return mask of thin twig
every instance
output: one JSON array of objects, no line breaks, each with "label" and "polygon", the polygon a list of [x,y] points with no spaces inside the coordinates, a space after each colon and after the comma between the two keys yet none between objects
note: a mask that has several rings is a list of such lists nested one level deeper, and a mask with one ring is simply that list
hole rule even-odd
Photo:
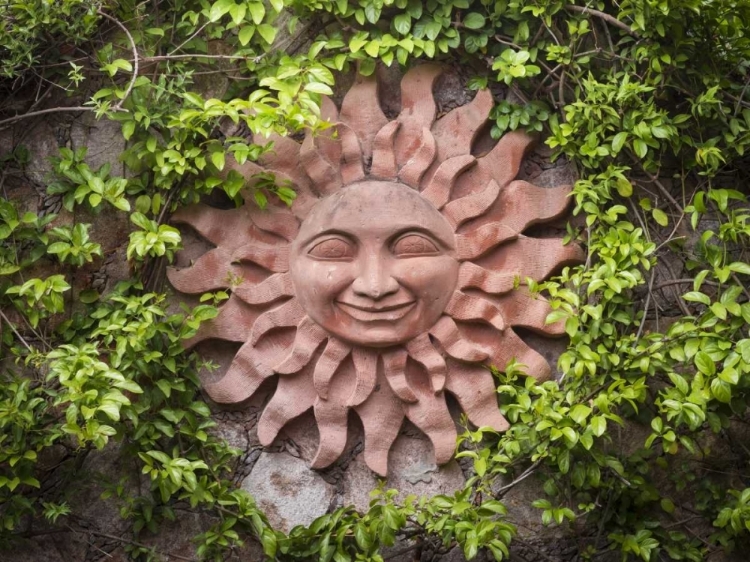
[{"label": "thin twig", "polygon": [[136,45],[134,40],[127,27],[118,20],[102,11],[98,9],[97,13],[101,16],[109,20],[119,27],[126,35],[130,43],[133,55],[133,72],[132,77],[123,97],[118,103],[114,105],[112,109],[116,111],[122,110],[122,106],[129,96],[137,79],[139,70],[139,59]]},{"label": "thin twig", "polygon": [[606,13],[588,7],[573,5],[569,5],[564,8],[570,11],[578,12],[584,14],[590,14],[596,16],[612,25],[621,29],[627,33],[638,38],[638,34],[631,29],[627,24]]},{"label": "thin twig", "polygon": [[0,309],[0,316],[11,329],[15,334],[21,342],[27,349],[29,352],[33,353],[34,351],[22,336],[17,330],[13,324]]},{"label": "thin twig", "polygon": [[171,56],[175,54],[179,51],[188,43],[198,35],[199,33],[205,29],[205,27],[212,21],[209,19],[191,35],[184,41],[170,52],[169,51],[168,56]]},{"label": "thin twig", "polygon": [[144,548],[152,550],[159,554],[187,562],[198,562],[198,559],[186,557],[171,553],[158,552],[150,546],[146,544],[109,534],[91,530],[89,529],[77,531],[69,527],[70,530],[75,533],[88,534],[117,541],[123,543],[132,545],[140,548]]},{"label": "thin twig", "polygon": [[30,112],[5,119],[0,122],[0,127],[27,118],[34,117],[46,114],[61,112],[71,112],[94,111],[94,107],[78,106],[71,107],[60,107],[50,108],[42,110]]},{"label": "thin twig", "polygon": [[494,492],[495,497],[499,497],[499,493],[500,494],[505,491],[510,489],[515,486],[535,472],[537,468],[541,463],[543,459],[539,459],[535,462],[525,471],[517,478],[510,483],[500,488]]},{"label": "thin twig", "polygon": [[642,334],[644,329],[651,298],[656,269],[654,267],[651,271],[651,275],[648,288],[648,291],[644,308],[644,313],[632,347],[635,348],[637,345]]}]

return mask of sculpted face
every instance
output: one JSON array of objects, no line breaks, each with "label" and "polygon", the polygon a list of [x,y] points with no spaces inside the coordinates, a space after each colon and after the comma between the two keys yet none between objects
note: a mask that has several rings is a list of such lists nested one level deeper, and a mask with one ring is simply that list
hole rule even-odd
[{"label": "sculpted face", "polygon": [[382,347],[405,342],[428,330],[440,317],[456,286],[459,264],[455,256],[455,237],[451,226],[435,207],[416,191],[402,184],[379,181],[364,181],[344,188],[318,203],[305,220],[291,249],[290,269],[296,294],[308,316],[329,332],[351,343],[372,347]]}]

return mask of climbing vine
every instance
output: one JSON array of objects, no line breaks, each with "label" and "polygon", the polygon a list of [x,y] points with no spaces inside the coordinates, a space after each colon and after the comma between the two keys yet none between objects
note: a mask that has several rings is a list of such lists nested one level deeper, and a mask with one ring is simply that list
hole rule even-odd
[{"label": "climbing vine", "polygon": [[[105,294],[93,287],[71,296],[74,271],[104,257],[86,222],[54,225],[55,214],[29,211],[27,203],[8,196],[7,183],[24,174],[32,157],[20,136],[5,136],[0,151],[0,377],[0,543],[6,548],[44,531],[74,531],[78,516],[69,504],[69,487],[87,454],[116,440],[129,454],[149,483],[139,496],[131,495],[127,475],[109,485],[105,496],[117,499],[132,533],[119,539],[134,560],[155,560],[164,556],[142,541],[183,506],[209,514],[214,523],[195,539],[200,560],[224,560],[246,540],[259,540],[267,557],[282,560],[377,560],[399,537],[460,547],[468,559],[482,550],[501,561],[520,540],[502,499],[522,481],[533,477],[543,484],[533,505],[542,524],[559,526],[574,538],[579,559],[593,560],[612,552],[624,560],[708,560],[715,552],[747,549],[750,529],[748,402],[750,395],[750,273],[746,151],[750,145],[749,5],[735,0],[624,0],[619,3],[499,0],[167,0],[114,2],[13,0],[0,13],[0,135],[23,129],[33,120],[86,113],[118,123],[128,146],[121,157],[127,173],[87,165],[85,149],[60,149],[43,190],[65,212],[126,214],[132,225],[127,252],[132,278]],[[570,344],[559,360],[560,381],[534,385],[518,364],[496,365],[500,407],[512,425],[503,435],[468,427],[458,440],[459,455],[472,461],[474,475],[456,495],[397,501],[395,491],[377,490],[366,514],[346,506],[288,534],[272,529],[252,498],[231,483],[237,453],[213,433],[211,412],[199,395],[200,359],[181,345],[227,296],[218,292],[175,314],[163,295],[163,266],[181,246],[180,233],[166,223],[172,210],[218,191],[236,202],[245,180],[235,172],[223,173],[230,157],[241,163],[258,159],[270,147],[253,144],[250,134],[227,135],[229,122],[253,134],[291,134],[328,127],[319,114],[320,96],[334,93],[336,77],[353,72],[372,74],[378,65],[412,65],[425,58],[461,63],[469,89],[490,87],[496,98],[490,134],[496,138],[517,128],[536,133],[556,157],[578,168],[567,239],[585,245],[588,260],[533,288],[546,293],[555,307],[549,321],[564,320]],[[294,190],[268,175],[253,184],[255,202],[263,207],[271,196],[292,203]],[[43,461],[62,449],[53,471]]]}]

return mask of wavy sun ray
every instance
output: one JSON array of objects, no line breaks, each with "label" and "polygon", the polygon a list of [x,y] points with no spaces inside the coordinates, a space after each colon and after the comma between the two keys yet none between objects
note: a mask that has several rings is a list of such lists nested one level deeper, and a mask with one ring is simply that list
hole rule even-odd
[{"label": "wavy sun ray", "polygon": [[[286,423],[312,408],[321,439],[311,466],[322,469],[336,461],[346,447],[349,412],[361,418],[365,436],[364,460],[373,471],[386,475],[389,451],[406,417],[427,435],[433,444],[437,463],[447,462],[454,454],[456,427],[446,402],[446,392],[454,395],[472,423],[502,431],[509,427],[497,405],[494,380],[487,364],[502,369],[512,359],[525,364],[527,374],[541,380],[552,375],[548,362],[521,339],[513,329],[519,327],[554,336],[564,333],[562,324],[545,324],[550,307],[546,300],[527,291],[526,278],[541,281],[564,266],[582,260],[582,250],[557,238],[538,239],[523,235],[527,227],[559,218],[567,209],[569,188],[540,188],[515,178],[533,139],[519,131],[507,134],[483,155],[473,150],[486,126],[493,101],[489,91],[479,91],[473,101],[437,119],[437,106],[431,92],[443,69],[429,64],[414,68],[402,78],[401,114],[390,122],[379,105],[377,79],[359,77],[344,98],[340,111],[326,98],[320,111],[334,126],[318,135],[307,134],[301,144],[287,137],[252,138],[258,144],[274,143],[257,163],[227,162],[227,169],[244,175],[252,188],[259,173],[268,172],[293,185],[298,196],[290,209],[272,198],[266,210],[255,207],[248,189],[244,205],[228,211],[195,204],[176,213],[172,220],[189,226],[215,246],[184,270],[169,270],[169,279],[177,290],[193,294],[223,288],[233,291],[217,317],[205,323],[189,345],[211,338],[243,342],[224,378],[203,386],[210,397],[221,404],[246,401],[269,379],[278,378],[276,388],[258,423],[259,442],[268,446]],[[290,259],[302,225],[320,202],[336,196],[349,186],[376,180],[407,186],[442,215],[455,237],[456,283],[436,321],[420,333],[399,342],[370,347],[324,329],[300,301]]]}]

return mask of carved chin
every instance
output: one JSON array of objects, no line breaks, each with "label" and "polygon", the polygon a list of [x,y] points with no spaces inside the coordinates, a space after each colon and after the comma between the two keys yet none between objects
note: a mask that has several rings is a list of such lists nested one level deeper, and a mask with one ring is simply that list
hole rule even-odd
[{"label": "carved chin", "polygon": [[[357,82],[344,99],[340,113],[330,100],[324,100],[322,112],[334,124],[335,136],[309,134],[301,145],[289,138],[253,139],[257,143],[274,142],[274,149],[263,156],[262,164],[228,162],[227,167],[251,178],[270,170],[280,183],[291,182],[298,196],[292,208],[273,200],[264,211],[254,206],[252,189],[244,194],[245,205],[227,211],[199,205],[180,210],[172,220],[189,225],[215,246],[183,270],[169,270],[169,279],[177,290],[191,294],[227,288],[232,294],[215,319],[204,322],[188,346],[210,338],[244,342],[223,379],[204,388],[216,403],[239,403],[251,397],[264,381],[277,376],[278,384],[259,421],[258,438],[267,446],[286,423],[313,408],[321,440],[312,467],[323,468],[337,460],[346,446],[348,414],[353,410],[361,419],[365,435],[364,460],[373,471],[386,475],[389,449],[407,418],[431,439],[439,465],[453,458],[457,429],[447,407],[446,393],[452,394],[473,424],[503,431],[509,426],[498,409],[495,381],[487,365],[504,368],[511,359],[525,366],[526,373],[542,381],[552,373],[545,359],[520,339],[514,330],[519,327],[552,336],[565,334],[562,323],[545,323],[551,309],[546,300],[525,288],[526,278],[542,281],[562,266],[583,259],[581,249],[554,238],[537,239],[523,234],[527,227],[557,219],[567,208],[569,188],[543,189],[515,179],[531,138],[516,132],[505,135],[492,150],[477,158],[472,146],[486,124],[493,102],[489,92],[479,91],[473,101],[435,121],[436,107],[431,93],[440,67],[420,65],[403,76],[401,116],[389,122],[380,108],[374,78]],[[354,241],[324,242],[306,255],[306,242],[332,226],[355,233],[366,220],[371,235]],[[297,269],[299,255],[322,260]],[[401,241],[399,233],[404,225],[414,233]],[[368,254],[354,254],[350,248],[367,248]],[[358,194],[345,200],[342,192]],[[367,259],[355,264],[356,255]]]}]

